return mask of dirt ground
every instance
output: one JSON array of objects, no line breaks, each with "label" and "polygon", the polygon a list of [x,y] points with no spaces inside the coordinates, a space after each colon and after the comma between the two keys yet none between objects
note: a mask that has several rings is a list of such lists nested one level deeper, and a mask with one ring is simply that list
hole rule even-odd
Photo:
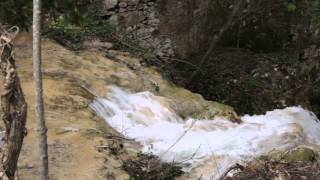
[{"label": "dirt ground", "polygon": [[[192,84],[189,84],[186,88],[194,92],[202,94],[206,99],[221,102],[232,106],[240,114],[260,114],[273,109],[299,105],[311,110],[320,116],[320,90],[319,57],[310,56],[306,52],[304,56],[298,52],[290,51],[285,51],[265,53],[256,53],[249,50],[233,48],[224,48],[215,50],[202,68],[199,74],[195,79]],[[171,74],[171,79],[182,86],[186,86],[185,82],[187,82],[190,75],[195,69],[182,63],[174,65]],[[194,64],[197,65],[196,59]]]}]

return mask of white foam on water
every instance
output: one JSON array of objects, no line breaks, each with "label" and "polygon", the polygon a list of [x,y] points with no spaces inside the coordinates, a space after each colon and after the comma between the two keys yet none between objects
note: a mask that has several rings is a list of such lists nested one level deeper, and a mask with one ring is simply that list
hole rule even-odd
[{"label": "white foam on water", "polygon": [[[157,155],[163,160],[169,162],[173,161],[186,163],[191,165],[184,169],[189,172],[197,168],[204,172],[200,172],[205,179],[217,179],[222,172],[236,162],[248,160],[267,153],[274,150],[284,150],[303,145],[311,146],[320,144],[320,125],[319,121],[314,114],[300,107],[291,107],[280,110],[276,110],[268,112],[264,115],[244,116],[242,118],[243,123],[239,124],[235,124],[225,119],[203,120],[199,120],[191,118],[184,120],[169,108],[162,104],[156,96],[149,92],[131,93],[125,91],[117,87],[111,86],[107,98],[97,97],[90,106],[100,116],[112,127],[125,136],[134,139],[143,145],[142,151]],[[214,158],[219,169],[211,167],[203,167],[210,164],[211,157],[220,157]],[[208,173],[206,169],[210,169]]]}]

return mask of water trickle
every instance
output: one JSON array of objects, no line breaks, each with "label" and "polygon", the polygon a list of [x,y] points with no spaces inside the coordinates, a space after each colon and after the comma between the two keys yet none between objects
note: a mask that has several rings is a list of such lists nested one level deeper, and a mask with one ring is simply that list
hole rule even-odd
[{"label": "water trickle", "polygon": [[280,110],[276,110],[268,112],[264,115],[256,115],[252,116],[246,115],[242,117],[243,124],[235,124],[221,117],[212,120],[187,118],[186,120],[181,118],[156,96],[149,92],[131,93],[125,91],[115,86],[111,86],[107,98],[97,97],[90,106],[100,116],[111,126],[126,137],[135,139],[143,145],[142,151],[152,153],[159,156],[164,161],[171,161],[182,162],[186,165],[185,170],[197,173],[206,179],[212,178],[217,179],[222,172],[234,163],[248,160],[270,152],[274,150],[285,150],[302,145],[309,146],[314,146],[320,143],[320,125],[319,121],[314,114],[300,107],[291,107]]}]

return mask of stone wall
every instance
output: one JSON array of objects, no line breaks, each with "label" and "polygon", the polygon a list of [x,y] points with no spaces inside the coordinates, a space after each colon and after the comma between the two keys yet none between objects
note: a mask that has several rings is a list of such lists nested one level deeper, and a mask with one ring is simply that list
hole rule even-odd
[{"label": "stone wall", "polygon": [[[129,37],[140,40],[145,47],[154,49],[159,56],[175,56],[182,59],[196,59],[207,50],[208,46],[214,34],[217,34],[226,21],[233,8],[232,1],[216,0],[103,0],[105,4],[103,8],[107,18],[121,31],[127,32]],[[286,3],[278,0],[271,0],[269,1],[262,1],[253,12],[253,13],[240,20],[236,19],[236,23],[231,27],[223,38],[219,41],[219,46],[224,47],[237,47],[250,49],[259,52],[269,52],[293,46],[297,46],[300,49],[304,47],[303,40],[304,42],[304,33],[293,33],[298,25],[302,23],[302,27],[308,27],[304,25],[306,20],[303,14],[306,6],[302,3],[296,5],[300,8],[294,12],[288,12]],[[288,36],[295,36],[301,39],[296,41],[288,40]],[[246,1],[246,6],[249,7],[255,4],[250,1]]]},{"label": "stone wall", "polygon": [[182,59],[187,59],[195,55],[200,54],[205,51],[212,35],[217,32],[226,19],[226,10],[214,9],[214,1],[210,0],[103,0],[105,16],[110,20],[111,24],[115,25],[119,30],[128,33],[129,37],[140,40],[145,47],[154,49],[159,56],[175,56]]},{"label": "stone wall", "polygon": [[141,42],[143,46],[154,49],[158,56],[174,56],[173,45],[171,39],[167,37],[159,35],[159,26],[160,22],[159,17],[159,13],[157,0],[104,0],[104,7],[103,7],[107,17],[111,23],[117,27],[119,31],[123,31],[127,33],[130,38],[137,39]]},{"label": "stone wall", "polygon": [[[104,0],[104,8],[105,16],[110,20],[111,24],[115,25],[119,30],[127,32],[130,37],[142,41],[143,45],[154,49],[159,56],[176,56],[180,58],[188,58],[194,54],[198,53],[206,47],[208,40],[208,33],[212,34],[208,25],[208,21],[210,21],[210,14],[209,6],[210,0]],[[223,22],[223,19],[220,20],[213,22]]]}]

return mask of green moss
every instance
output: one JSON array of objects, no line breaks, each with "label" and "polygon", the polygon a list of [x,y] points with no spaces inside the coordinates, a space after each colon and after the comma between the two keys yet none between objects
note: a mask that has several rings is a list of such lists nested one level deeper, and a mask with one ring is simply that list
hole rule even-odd
[{"label": "green moss", "polygon": [[317,155],[312,149],[306,148],[297,148],[295,149],[290,151],[285,154],[282,158],[283,161],[287,162],[291,163],[289,162],[306,161],[313,161],[317,159]]},{"label": "green moss", "polygon": [[181,117],[191,117],[197,119],[214,119],[215,116],[223,116],[229,118],[234,121],[239,121],[239,118],[232,107],[213,101],[208,101],[204,99],[201,95],[175,86],[176,85],[168,84],[164,90],[165,91],[160,91],[162,96],[168,97],[173,100],[171,103],[171,108],[175,110]]}]

